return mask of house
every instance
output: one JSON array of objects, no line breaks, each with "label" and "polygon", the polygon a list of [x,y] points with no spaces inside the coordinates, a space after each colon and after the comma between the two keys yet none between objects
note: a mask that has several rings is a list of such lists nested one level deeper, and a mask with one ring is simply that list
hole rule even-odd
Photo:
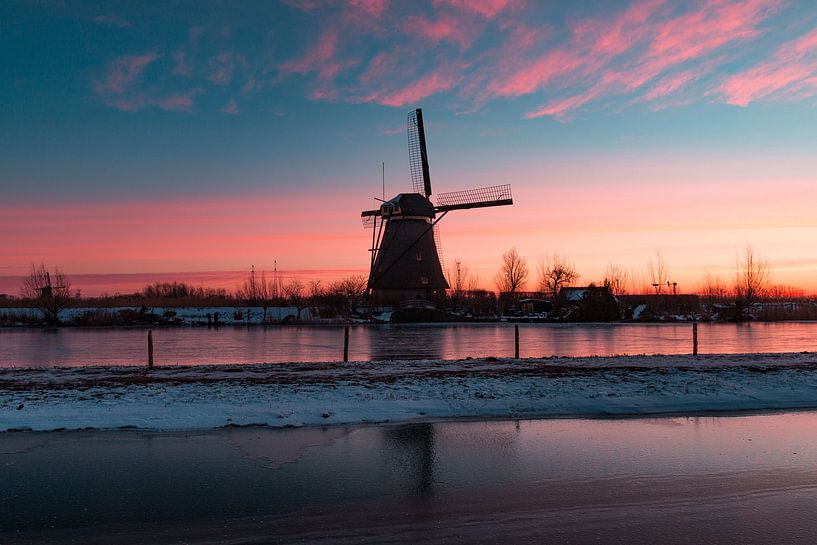
[{"label": "house", "polygon": [[621,319],[619,302],[608,286],[598,286],[591,284],[584,287],[565,287],[561,289],[556,301],[556,306],[560,319],[567,321],[590,322],[604,322],[617,320]]}]

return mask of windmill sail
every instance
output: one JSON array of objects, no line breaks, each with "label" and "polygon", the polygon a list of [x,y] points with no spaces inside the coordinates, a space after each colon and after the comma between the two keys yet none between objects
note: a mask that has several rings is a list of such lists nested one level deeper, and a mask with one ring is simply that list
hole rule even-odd
[{"label": "windmill sail", "polygon": [[413,191],[424,195],[428,198],[432,193],[431,186],[427,151],[423,121],[422,110],[417,109],[412,111],[408,114],[407,125],[409,160],[412,182]]},{"label": "windmill sail", "polygon": [[445,193],[440,193],[437,197],[437,205],[434,207],[436,212],[473,208],[498,206],[509,205],[513,204],[510,184],[503,184],[505,185],[492,186],[481,188]]}]

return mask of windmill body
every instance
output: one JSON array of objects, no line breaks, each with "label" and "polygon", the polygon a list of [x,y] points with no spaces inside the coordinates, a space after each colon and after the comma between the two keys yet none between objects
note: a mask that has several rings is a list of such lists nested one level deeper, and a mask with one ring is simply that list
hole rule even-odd
[{"label": "windmill body", "polygon": [[370,267],[369,286],[376,300],[382,304],[394,304],[408,300],[432,300],[441,295],[449,287],[444,275],[434,238],[433,225],[436,215],[433,205],[427,197],[417,193],[403,193],[384,203],[379,211],[381,220],[385,225],[374,261]]},{"label": "windmill body", "polygon": [[512,204],[510,185],[503,185],[436,195],[437,205],[433,203],[422,111],[418,109],[408,113],[408,128],[409,160],[412,177],[413,192],[400,194],[382,204],[379,209],[364,211],[361,215],[365,226],[373,229],[368,287],[375,302],[381,305],[395,305],[411,301],[433,301],[444,294],[449,285],[444,275],[439,247],[435,239],[435,229],[439,221],[451,210],[507,205]]}]

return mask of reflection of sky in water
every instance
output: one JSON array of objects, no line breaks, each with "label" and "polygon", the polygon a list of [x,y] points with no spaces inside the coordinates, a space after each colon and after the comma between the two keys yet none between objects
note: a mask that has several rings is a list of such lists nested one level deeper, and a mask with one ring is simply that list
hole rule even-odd
[{"label": "reflection of sky in water", "polygon": [[0,462],[4,468],[4,485],[0,492],[0,528],[35,526],[51,520],[57,527],[104,522],[283,513],[349,501],[404,501],[429,508],[444,506],[448,494],[489,494],[503,489],[541,485],[580,490],[597,481],[603,489],[624,479],[653,481],[735,475],[738,481],[772,470],[792,475],[810,474],[817,463],[817,435],[808,432],[817,426],[817,412],[741,417],[673,418],[618,420],[561,420],[425,423],[372,427],[278,430],[243,428],[203,434],[113,432],[93,433],[5,434]]},{"label": "reflection of sky in water", "polygon": [[[153,332],[157,365],[309,361],[337,361],[341,359],[343,346],[343,327],[241,327],[160,329]],[[505,356],[513,356],[513,326],[509,324],[462,324],[442,325],[417,324],[413,325],[353,326],[350,335],[350,360],[424,359]],[[691,323],[672,324],[520,324],[520,353],[522,357],[611,355],[622,354],[682,354],[692,352]],[[26,330],[0,329],[0,366],[60,366],[144,364],[146,356],[146,331],[142,329],[67,329],[55,330]],[[699,324],[699,353],[737,353],[817,351],[817,323]]]}]

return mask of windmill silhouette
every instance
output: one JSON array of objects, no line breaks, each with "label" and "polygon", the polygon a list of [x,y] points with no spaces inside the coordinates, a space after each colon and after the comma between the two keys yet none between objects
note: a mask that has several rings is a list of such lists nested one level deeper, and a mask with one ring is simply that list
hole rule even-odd
[{"label": "windmill silhouette", "polygon": [[449,286],[443,271],[436,225],[452,210],[509,205],[513,204],[510,184],[436,194],[436,205],[431,201],[432,191],[422,109],[416,109],[408,114],[407,126],[409,158],[413,192],[400,194],[382,203],[379,209],[363,211],[361,215],[365,227],[373,229],[368,287],[376,303],[390,305],[412,301],[430,301],[443,294]]},{"label": "windmill silhouette", "polygon": [[63,289],[67,286],[61,285],[52,285],[50,274],[47,270],[45,273],[45,282],[43,285],[33,288],[40,293],[40,298],[49,299],[53,297],[54,293],[54,289]]}]

